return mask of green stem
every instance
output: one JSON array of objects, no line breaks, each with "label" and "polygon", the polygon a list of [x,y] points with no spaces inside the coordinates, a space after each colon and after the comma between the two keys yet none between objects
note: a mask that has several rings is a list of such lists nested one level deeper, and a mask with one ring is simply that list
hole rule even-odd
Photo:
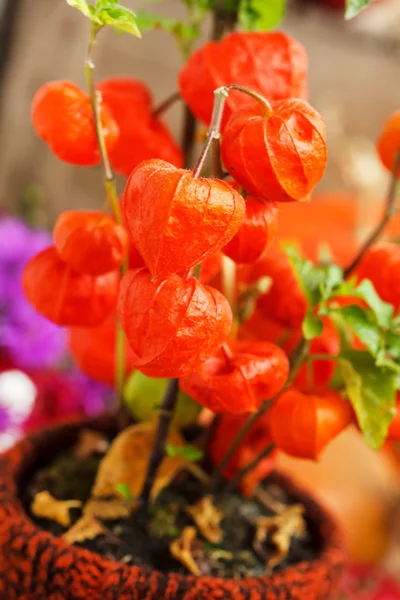
[{"label": "green stem", "polygon": [[400,169],[400,150],[395,157],[392,173],[392,177],[390,183],[386,201],[386,208],[383,216],[381,220],[362,246],[354,259],[344,271],[344,276],[347,277],[355,270],[361,261],[365,253],[377,240],[395,213],[395,208],[396,194]]},{"label": "green stem", "polygon": [[[122,224],[122,219],[117,192],[115,178],[110,163],[101,122],[101,118],[99,100],[95,89],[94,74],[95,67],[93,59],[93,55],[96,44],[97,35],[102,28],[93,23],[92,25],[89,44],[85,64],[85,70],[89,95],[91,102],[95,124],[97,140],[104,172],[104,184],[106,191],[108,200],[112,208],[115,219],[118,224]],[[123,394],[125,378],[125,352],[124,333],[118,320],[117,326],[116,353],[116,382],[119,406],[123,404]],[[121,268],[121,276],[123,276],[127,270],[127,257]]]},{"label": "green stem", "polygon": [[240,85],[234,84],[230,84],[224,89],[228,90],[234,90],[239,91],[251,97],[259,102],[264,108],[268,114],[272,114],[273,110],[272,106],[268,100],[264,96],[257,92],[249,88]]}]

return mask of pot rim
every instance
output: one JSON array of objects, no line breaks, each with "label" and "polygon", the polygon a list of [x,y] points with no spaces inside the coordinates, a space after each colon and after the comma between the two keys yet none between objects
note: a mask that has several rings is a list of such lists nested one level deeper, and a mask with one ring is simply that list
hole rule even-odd
[{"label": "pot rim", "polygon": [[[55,536],[36,525],[28,515],[21,501],[19,492],[23,478],[48,457],[50,447],[52,455],[72,445],[77,438],[82,428],[91,428],[103,433],[112,434],[116,431],[116,420],[111,416],[105,415],[97,418],[70,420],[46,427],[28,435],[9,450],[0,455],[0,507],[11,516],[18,516],[20,525],[30,531],[31,535],[40,534],[42,539],[46,538],[65,552],[73,553],[76,561],[80,556],[98,563],[99,557],[104,567],[111,570],[122,567],[145,576],[151,574],[166,576],[172,575],[177,579],[209,585],[225,587],[228,582],[247,586],[265,584],[272,588],[282,584],[282,577],[295,583],[299,578],[299,574],[310,569],[318,571],[328,580],[332,571],[340,573],[345,560],[345,547],[344,538],[340,529],[327,510],[320,505],[310,494],[295,483],[287,475],[276,471],[268,477],[284,486],[291,496],[297,497],[305,507],[312,529],[320,533],[320,553],[313,559],[301,561],[269,575],[261,576],[254,576],[238,580],[206,576],[185,575],[173,572],[163,573],[149,567],[130,566],[118,561],[114,561],[84,548],[67,544],[62,538]],[[0,544],[2,529],[8,526],[4,522],[0,524]]]}]

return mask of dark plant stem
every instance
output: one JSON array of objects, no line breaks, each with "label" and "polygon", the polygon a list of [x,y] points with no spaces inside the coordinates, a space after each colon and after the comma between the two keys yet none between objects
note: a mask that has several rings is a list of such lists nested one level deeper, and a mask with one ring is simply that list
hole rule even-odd
[{"label": "dark plant stem", "polygon": [[221,422],[222,416],[221,414],[215,414],[214,418],[209,426],[206,430],[206,435],[205,433],[203,444],[204,452],[203,467],[207,461],[207,457],[209,453],[210,445],[216,434],[219,426]]},{"label": "dark plant stem", "polygon": [[185,106],[184,119],[182,135],[182,140],[181,144],[183,152],[184,158],[184,162],[185,168],[190,168],[192,164],[192,160],[195,142],[196,126],[196,120],[194,116],[190,110],[188,106]]},{"label": "dark plant stem", "polygon": [[234,0],[231,7],[228,10],[225,6],[225,0],[217,0],[215,5],[212,34],[212,39],[215,41],[220,40],[223,36],[225,32],[233,30],[237,22],[238,16],[238,12],[240,4],[240,0]]},{"label": "dark plant stem", "polygon": [[153,112],[153,117],[156,118],[160,116],[172,106],[181,99],[180,92],[176,91],[168,97],[155,108]]},{"label": "dark plant stem", "polygon": [[[95,124],[97,140],[104,172],[104,185],[106,190],[107,198],[112,208],[115,219],[117,223],[122,224],[122,220],[116,186],[115,178],[110,163],[101,122],[100,109],[99,102],[95,87],[94,74],[95,67],[93,59],[93,55],[97,39],[97,35],[102,28],[92,23],[90,39],[85,64],[85,70],[89,95],[91,102]],[[123,395],[125,379],[125,336],[119,321],[117,321],[116,340],[116,383],[118,399],[117,413],[121,415],[121,406],[123,403]],[[123,276],[127,270],[127,260],[126,258],[121,268],[121,276]]]},{"label": "dark plant stem", "polygon": [[395,208],[396,194],[398,182],[398,178],[400,174],[400,150],[396,155],[393,167],[391,180],[386,201],[386,206],[384,214],[377,226],[372,232],[360,249],[353,261],[348,265],[343,274],[347,277],[357,268],[365,253],[377,240],[395,213]]},{"label": "dark plant stem", "polygon": [[275,448],[276,447],[274,443],[272,443],[265,448],[256,458],[247,465],[237,472],[235,476],[228,484],[225,489],[225,492],[228,493],[236,489],[239,484],[244,477],[253,471],[262,460],[270,455]]},{"label": "dark plant stem", "polygon": [[[266,401],[262,404],[257,412],[252,414],[238,433],[220,464],[215,469],[211,481],[211,488],[214,493],[219,486],[224,472],[230,461],[242,443],[245,437],[258,419],[270,409],[275,399],[281,392],[272,398]],[[283,389],[286,389],[292,382],[303,362],[309,346],[308,342],[303,338],[298,345],[291,356],[289,377]],[[263,456],[259,456],[254,462],[253,468],[255,468]]]},{"label": "dark plant stem", "polygon": [[219,486],[222,476],[222,475],[229,463],[253,425],[272,405],[274,398],[265,401],[257,412],[252,414],[241,429],[233,441],[228,451],[219,465],[215,469],[211,481],[211,492],[214,493]]},{"label": "dark plant stem", "polygon": [[179,388],[179,379],[171,379],[169,383],[161,406],[155,441],[150,457],[143,487],[139,499],[139,512],[145,519],[147,516],[151,493],[158,470],[165,456],[165,445],[176,405]]}]

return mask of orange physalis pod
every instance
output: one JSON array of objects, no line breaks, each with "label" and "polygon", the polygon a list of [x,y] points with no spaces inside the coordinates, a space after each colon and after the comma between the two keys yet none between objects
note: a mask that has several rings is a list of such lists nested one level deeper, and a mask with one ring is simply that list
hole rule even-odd
[{"label": "orange physalis pod", "polygon": [[146,375],[153,377],[180,377],[194,370],[224,342],[229,334],[232,323],[232,315],[229,303],[221,293],[191,277],[185,279],[177,275],[172,275],[165,279],[153,281],[147,268],[128,272],[122,280],[121,285],[118,311],[121,323],[134,354],[134,366]]},{"label": "orange physalis pod", "polygon": [[214,179],[196,178],[192,171],[179,169],[170,164],[160,160],[149,160],[142,163],[132,173],[127,183],[121,208],[124,214],[124,220],[135,246],[143,258],[153,277],[165,277],[173,273],[181,273],[195,266],[223,247],[235,234],[241,225],[245,211],[245,202],[241,195],[225,181]]}]

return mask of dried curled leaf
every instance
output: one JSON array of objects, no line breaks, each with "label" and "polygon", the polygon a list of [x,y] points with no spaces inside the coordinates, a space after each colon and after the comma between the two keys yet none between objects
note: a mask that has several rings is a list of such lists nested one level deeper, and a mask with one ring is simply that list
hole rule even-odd
[{"label": "dried curled leaf", "polygon": [[267,555],[262,546],[268,539],[275,547],[275,551],[267,561],[267,566],[270,570],[280,563],[288,554],[292,538],[295,537],[301,539],[305,537],[307,529],[304,517],[304,506],[296,504],[286,508],[278,514],[268,517],[260,517],[256,523],[256,532],[253,546],[256,552],[267,559]]},{"label": "dried curled leaf", "polygon": [[81,431],[77,444],[74,449],[74,455],[78,460],[83,460],[94,454],[98,453],[102,454],[106,452],[109,446],[109,442],[104,436],[99,433],[92,430],[87,430],[85,429]]},{"label": "dried curled leaf", "polygon": [[97,518],[103,520],[111,520],[124,519],[128,518],[135,505],[134,503],[129,503],[121,497],[115,497],[111,498],[105,497],[98,497],[94,498],[91,498],[86,504],[83,511],[84,515],[93,518]]},{"label": "dried curled leaf", "polygon": [[[130,490],[132,498],[138,497],[142,488],[151,451],[154,444],[157,424],[149,422],[144,422],[125,429],[113,442],[100,464],[92,492],[92,496],[84,510],[84,514],[91,514],[96,517],[113,519],[128,516],[135,503],[128,503],[117,490],[122,481],[126,488]],[[181,456],[167,456],[163,461],[158,472],[152,491],[153,501],[158,495],[175,477],[179,472],[185,469],[191,472],[200,479],[204,476],[200,468],[194,465]],[[171,430],[168,437],[168,442],[178,446],[184,446],[185,442],[177,431]]]},{"label": "dried curled leaf", "polygon": [[204,556],[204,554],[198,541],[197,540],[197,533],[194,527],[189,526],[184,529],[180,537],[170,543],[170,551],[173,557],[183,564],[193,575],[198,576],[202,575],[203,573],[198,563]]},{"label": "dried curled leaf", "polygon": [[222,542],[223,536],[223,532],[220,526],[220,523],[223,517],[223,513],[213,504],[213,500],[211,496],[205,496],[198,501],[195,505],[187,507],[186,511],[193,519],[202,535],[212,544],[218,544]]},{"label": "dried curled leaf", "polygon": [[82,506],[82,502],[77,500],[63,501],[58,500],[55,498],[47,491],[42,491],[35,495],[31,505],[31,512],[37,517],[55,521],[66,528],[70,526],[70,517],[69,510],[72,508],[79,508]]},{"label": "dried curled leaf", "polygon": [[85,515],[75,523],[62,537],[68,544],[80,543],[86,540],[91,540],[105,533],[106,531],[103,525],[95,518],[89,515]]}]

